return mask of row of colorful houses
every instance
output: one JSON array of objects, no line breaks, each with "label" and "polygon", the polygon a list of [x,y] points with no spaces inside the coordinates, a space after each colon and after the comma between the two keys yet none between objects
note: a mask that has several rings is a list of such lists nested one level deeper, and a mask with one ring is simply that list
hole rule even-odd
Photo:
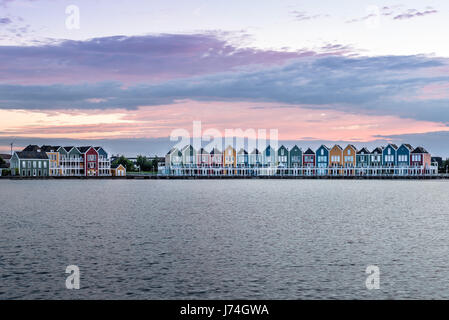
[{"label": "row of colorful houses", "polygon": [[268,167],[272,166],[279,167],[314,167],[321,168],[336,167],[340,168],[357,167],[388,167],[431,166],[431,155],[422,147],[413,148],[410,144],[403,144],[399,147],[393,143],[383,147],[378,147],[371,151],[364,147],[359,150],[352,143],[344,148],[336,144],[332,148],[322,145],[315,151],[309,148],[304,152],[296,145],[290,150],[283,145],[276,150],[269,145],[261,152],[256,148],[249,154],[243,147],[238,151],[229,145],[222,153],[219,149],[214,148],[209,152],[203,148],[196,150],[190,145],[186,146],[180,150],[173,147],[166,155],[165,164],[171,167],[181,166],[186,167],[208,166],[215,167]]},{"label": "row of colorful houses", "polygon": [[84,146],[80,147],[70,146],[65,147],[44,145],[40,147],[36,145],[29,145],[21,151],[14,152],[10,160],[11,175],[30,176],[30,177],[51,176],[106,176],[123,175],[124,166],[111,166],[111,162],[106,151],[102,147]]},{"label": "row of colorful houses", "polygon": [[[364,147],[358,150],[354,145],[350,144],[345,147],[336,144],[330,148],[324,145],[315,150],[309,148],[304,152],[296,145],[290,150],[283,145],[276,150],[269,145],[261,151],[256,148],[249,153],[243,148],[237,150],[230,145],[224,151],[214,148],[209,152],[202,148],[198,150],[189,145],[181,149],[173,148],[166,154],[165,165],[160,172],[166,174],[227,174],[231,173],[246,174],[254,174],[254,171],[248,171],[247,168],[276,168],[276,170],[257,170],[257,172],[270,172],[274,174],[285,173],[298,175],[305,174],[312,174],[353,175],[357,172],[361,174],[375,174],[394,173],[409,174],[428,173],[437,170],[432,166],[430,153],[422,147],[413,148],[410,144],[403,144],[399,146],[392,144],[382,147],[377,147],[371,151]],[[229,170],[229,168],[236,168],[236,170]],[[214,169],[208,171],[204,168]]]}]

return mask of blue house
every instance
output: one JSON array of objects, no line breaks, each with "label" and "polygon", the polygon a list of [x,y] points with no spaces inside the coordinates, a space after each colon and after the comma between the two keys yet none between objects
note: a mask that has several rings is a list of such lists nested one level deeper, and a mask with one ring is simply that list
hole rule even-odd
[{"label": "blue house", "polygon": [[249,165],[249,160],[248,153],[245,149],[241,148],[237,153],[237,167],[248,167]]},{"label": "blue house", "polygon": [[278,149],[277,156],[278,166],[281,167],[285,168],[289,167],[289,153],[287,148],[283,145]]},{"label": "blue house", "polygon": [[302,150],[296,145],[290,150],[289,155],[289,166],[293,168],[301,167],[302,165]]},{"label": "blue house", "polygon": [[403,167],[407,167],[410,166],[410,157],[412,150],[413,152],[413,147],[409,144],[402,144],[397,150],[397,166]]},{"label": "blue house", "polygon": [[275,166],[276,164],[276,153],[274,149],[273,149],[269,144],[263,152],[262,158],[262,162],[263,166],[268,167]]},{"label": "blue house", "polygon": [[371,153],[370,152],[367,148],[364,147],[358,151],[356,155],[356,166],[359,167],[366,167],[370,166],[370,157]]},{"label": "blue house", "polygon": [[316,160],[317,174],[320,175],[326,175],[328,172],[327,167],[328,169],[329,163],[329,153],[330,149],[326,146],[325,145],[321,145],[316,151]]},{"label": "blue house", "polygon": [[397,145],[393,144],[389,144],[383,149],[382,156],[382,165],[385,167],[393,167],[397,165],[397,149],[398,149]]}]

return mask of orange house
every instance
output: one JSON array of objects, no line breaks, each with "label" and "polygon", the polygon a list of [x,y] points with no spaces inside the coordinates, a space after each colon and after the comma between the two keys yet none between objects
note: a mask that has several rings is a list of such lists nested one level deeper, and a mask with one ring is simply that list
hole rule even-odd
[{"label": "orange house", "polygon": [[[330,151],[329,152],[329,167],[334,168],[341,168],[343,165],[343,149],[338,145],[334,145]],[[330,173],[333,174],[339,174],[342,172],[339,170],[331,170]]]},{"label": "orange house", "polygon": [[[357,149],[352,145],[348,145],[343,151],[343,166],[346,168],[354,168],[356,165],[356,157]],[[348,170],[347,169],[346,174],[352,175],[354,174],[353,170]]]},{"label": "orange house", "polygon": [[114,164],[116,165],[111,165],[111,172],[112,176],[126,176],[126,168],[121,164]]}]

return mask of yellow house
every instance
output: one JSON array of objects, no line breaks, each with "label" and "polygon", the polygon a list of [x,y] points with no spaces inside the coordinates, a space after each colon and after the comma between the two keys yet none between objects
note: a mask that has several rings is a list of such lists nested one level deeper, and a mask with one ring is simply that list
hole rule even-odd
[{"label": "yellow house", "polygon": [[114,164],[116,165],[111,165],[111,172],[112,176],[126,176],[126,168],[121,164]]},{"label": "yellow house", "polygon": [[62,170],[60,164],[60,154],[58,151],[60,147],[61,146],[52,146],[44,145],[41,147],[41,151],[46,153],[48,157],[49,161],[49,175],[52,176],[58,176],[62,175]]},{"label": "yellow house", "polygon": [[[330,151],[329,152],[329,167],[334,168],[341,168],[343,165],[343,149],[338,145],[334,145]],[[331,170],[330,173],[333,174],[341,174],[340,170],[334,171],[336,170]]]},{"label": "yellow house", "polygon": [[[223,163],[224,167],[231,167],[235,168],[236,166],[237,161],[236,156],[236,150],[231,146],[229,146],[224,150],[223,155]],[[225,170],[225,174],[227,174],[227,170]]]}]

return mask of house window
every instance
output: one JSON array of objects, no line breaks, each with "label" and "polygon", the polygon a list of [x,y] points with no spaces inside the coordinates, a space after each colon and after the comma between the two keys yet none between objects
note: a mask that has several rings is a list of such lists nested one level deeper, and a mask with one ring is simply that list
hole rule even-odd
[{"label": "house window", "polygon": [[36,161],[33,161],[33,168],[36,168],[37,164]]},{"label": "house window", "polygon": [[24,161],[22,161],[22,166],[25,167],[26,167],[26,162]]},{"label": "house window", "polygon": [[47,168],[47,163],[45,161],[43,164],[44,168]]},{"label": "house window", "polygon": [[38,168],[40,169],[42,166],[42,164],[40,160],[38,163]]}]

